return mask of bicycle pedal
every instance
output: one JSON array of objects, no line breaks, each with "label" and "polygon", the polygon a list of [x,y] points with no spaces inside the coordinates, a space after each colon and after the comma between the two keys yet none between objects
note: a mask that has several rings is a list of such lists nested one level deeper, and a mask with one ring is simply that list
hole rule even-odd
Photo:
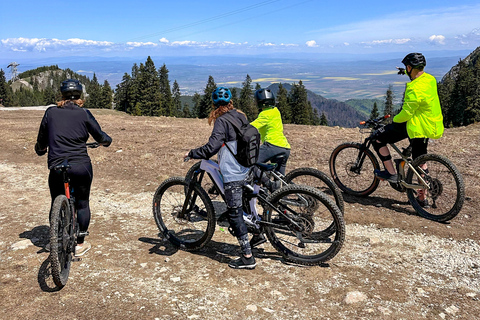
[{"label": "bicycle pedal", "polygon": [[72,260],[72,262],[77,262],[82,260],[82,258],[80,257],[73,257]]},{"label": "bicycle pedal", "polygon": [[84,231],[86,232],[80,232],[78,233],[78,237],[84,237],[89,235],[89,231]]}]

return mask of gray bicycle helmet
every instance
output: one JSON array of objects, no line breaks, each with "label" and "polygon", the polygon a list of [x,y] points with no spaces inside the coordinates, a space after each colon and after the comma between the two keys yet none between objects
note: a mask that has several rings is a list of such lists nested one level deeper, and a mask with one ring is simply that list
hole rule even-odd
[{"label": "gray bicycle helmet", "polygon": [[275,104],[275,97],[273,93],[272,93],[270,89],[261,88],[261,89],[256,90],[255,95],[255,100],[257,104],[257,106],[261,107],[262,106],[274,106]]},{"label": "gray bicycle helmet", "polygon": [[73,79],[68,79],[64,81],[63,80],[60,90],[64,99],[79,99],[83,91],[83,89],[82,85],[79,80]]},{"label": "gray bicycle helmet", "polygon": [[426,66],[426,60],[422,53],[410,53],[409,54],[405,56],[405,57],[402,61],[402,63],[406,66],[410,65],[413,68],[422,67]]}]

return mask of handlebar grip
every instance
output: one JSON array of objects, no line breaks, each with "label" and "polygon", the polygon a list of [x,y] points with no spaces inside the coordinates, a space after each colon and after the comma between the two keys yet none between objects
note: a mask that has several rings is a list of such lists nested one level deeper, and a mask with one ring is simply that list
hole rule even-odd
[{"label": "handlebar grip", "polygon": [[185,157],[183,161],[186,162],[188,162],[191,158],[187,156],[188,157]]}]

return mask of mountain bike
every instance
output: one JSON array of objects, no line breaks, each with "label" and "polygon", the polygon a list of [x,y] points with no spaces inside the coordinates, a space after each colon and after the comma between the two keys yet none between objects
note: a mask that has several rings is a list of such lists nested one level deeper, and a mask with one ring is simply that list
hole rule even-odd
[{"label": "mountain bike", "polygon": [[[434,221],[443,222],[450,220],[458,214],[463,206],[465,195],[465,187],[462,175],[453,163],[445,157],[437,154],[425,154],[412,161],[411,157],[411,145],[401,151],[394,143],[389,144],[401,158],[394,160],[398,176],[398,183],[389,183],[394,189],[400,192],[406,192],[409,202],[420,216]],[[372,142],[375,138],[375,132],[385,126],[385,121],[390,115],[360,122],[363,127],[359,131],[369,134],[361,144],[353,142],[341,144],[334,149],[329,160],[329,168],[334,181],[343,192],[356,196],[368,196],[376,190],[380,180],[374,174],[374,169],[380,169],[379,162],[370,149]],[[429,205],[427,206],[420,202],[416,196],[419,189],[425,189]]]},{"label": "mountain bike", "polygon": [[[80,260],[77,258],[73,258],[78,236],[88,236],[88,231],[84,232],[80,232],[77,220],[77,211],[75,205],[74,191],[70,184],[70,180],[68,175],[68,171],[71,167],[66,159],[65,161],[53,168],[62,172],[65,191],[65,195],[58,195],[54,200],[51,211],[50,220],[50,252],[49,259],[51,264],[53,281],[59,288],[63,288],[67,282],[70,270],[71,262]],[[92,143],[87,143],[86,146],[90,148],[96,148],[100,145],[96,142]]]},{"label": "mountain bike", "polygon": [[[333,258],[340,250],[345,239],[345,223],[341,212],[331,198],[313,187],[290,184],[270,193],[261,188],[251,169],[243,191],[243,201],[244,219],[248,228],[265,233],[272,246],[287,260],[298,264],[309,265],[317,265]],[[211,160],[202,160],[198,169],[194,171],[193,177],[188,181],[183,177],[173,177],[166,180],[157,188],[153,200],[153,215],[162,236],[178,247],[188,251],[201,249],[210,241],[215,231],[216,221],[215,209],[209,196],[198,182],[198,177],[207,172],[223,199],[224,195],[223,180],[217,163]],[[275,165],[268,164],[255,164],[262,172],[274,170]],[[258,214],[261,206],[264,214]]]},{"label": "mountain bike", "polygon": [[[295,169],[285,175],[277,171],[277,165],[272,171],[264,171],[264,175],[270,180],[276,182],[278,187],[285,186],[289,184],[295,184],[311,186],[332,197],[341,212],[344,213],[344,201],[341,191],[333,181],[324,173],[314,168],[304,167]],[[215,187],[211,175],[209,179],[205,179],[204,175],[199,175],[197,181],[207,192],[212,200],[216,200],[221,193]],[[186,181],[190,181],[193,177],[195,172],[200,168],[201,162],[197,162],[191,166],[185,177]],[[212,161],[216,163],[215,159],[210,161]]]}]

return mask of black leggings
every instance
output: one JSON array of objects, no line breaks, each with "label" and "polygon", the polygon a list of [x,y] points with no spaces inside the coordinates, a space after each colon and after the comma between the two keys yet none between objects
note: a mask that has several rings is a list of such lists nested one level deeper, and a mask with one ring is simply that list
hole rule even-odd
[{"label": "black leggings", "polygon": [[[91,163],[82,163],[78,164],[70,164],[71,168],[67,171],[70,179],[70,184],[75,199],[75,203],[77,210],[77,218],[80,231],[84,232],[88,230],[91,214],[89,206],[89,198],[91,185],[93,177],[93,171]],[[62,172],[51,169],[48,180],[52,202],[52,206],[55,199],[58,195],[65,195]],[[79,237],[76,241],[80,244],[84,242],[84,237]]]},{"label": "black leggings", "polygon": [[402,123],[392,123],[385,126],[383,132],[378,132],[376,136],[372,141],[373,146],[380,158],[384,158],[380,155],[378,150],[389,143],[395,143],[404,139],[408,137],[412,148],[412,158],[415,159],[420,156],[427,153],[428,142],[428,138],[418,138],[410,139],[407,132],[406,126],[406,122]]}]

